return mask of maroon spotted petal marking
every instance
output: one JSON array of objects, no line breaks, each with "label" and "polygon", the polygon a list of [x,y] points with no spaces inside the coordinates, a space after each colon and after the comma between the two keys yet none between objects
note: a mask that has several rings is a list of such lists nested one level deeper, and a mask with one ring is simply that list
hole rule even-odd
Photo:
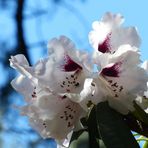
[{"label": "maroon spotted petal marking", "polygon": [[63,65],[62,66],[63,70],[66,72],[70,72],[75,71],[79,69],[82,69],[82,67],[75,62],[67,55],[65,55],[64,60],[65,64]]},{"label": "maroon spotted petal marking", "polygon": [[105,40],[104,39],[104,43],[103,41],[102,43],[98,45],[98,51],[102,52],[103,53],[110,53],[111,51],[110,38],[111,34],[112,33],[108,34]]},{"label": "maroon spotted petal marking", "polygon": [[79,107],[77,104],[73,103],[71,104],[67,104],[65,107],[63,112],[60,113],[62,114],[58,117],[62,120],[65,120],[63,121],[67,123],[66,124],[67,128],[72,128],[72,127],[74,124],[77,116],[79,112],[78,113]]},{"label": "maroon spotted petal marking", "polygon": [[120,67],[122,63],[121,62],[117,62],[119,63],[116,63],[113,65],[109,67],[103,68],[101,72],[102,75],[110,77],[119,77],[120,69]]}]

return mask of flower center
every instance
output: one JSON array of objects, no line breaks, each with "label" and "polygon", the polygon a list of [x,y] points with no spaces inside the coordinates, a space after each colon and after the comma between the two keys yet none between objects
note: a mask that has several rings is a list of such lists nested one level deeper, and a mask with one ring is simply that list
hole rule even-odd
[{"label": "flower center", "polygon": [[120,62],[113,64],[112,66],[106,67],[102,69],[101,74],[102,75],[110,77],[119,77],[120,70],[119,70],[122,63]]},{"label": "flower center", "polygon": [[64,62],[64,66],[63,64],[62,67],[65,72],[70,72],[75,71],[79,69],[82,69],[82,67],[71,59],[68,55],[65,55],[64,60],[65,64]]},{"label": "flower center", "polygon": [[77,105],[73,103],[72,104],[68,104],[66,105],[64,110],[62,114],[60,115],[60,119],[65,120],[67,125],[66,124],[67,128],[68,128],[73,126],[75,118],[76,118],[76,115],[78,110],[77,109]]},{"label": "flower center", "polygon": [[71,90],[76,88],[80,86],[80,82],[79,78],[81,74],[80,75],[80,70],[77,70],[75,73],[70,75],[71,76],[67,76],[66,75],[65,80],[64,79],[60,85],[60,87],[66,90],[66,92],[71,92]]},{"label": "flower center", "polygon": [[103,53],[110,53],[111,52],[111,48],[110,41],[111,34],[112,33],[108,34],[106,38],[102,43],[98,45],[98,51],[102,52]]},{"label": "flower center", "polygon": [[120,76],[121,70],[120,70],[122,63],[123,62],[119,62],[117,63],[116,63],[110,66],[103,68],[101,72],[100,73],[100,77],[99,77],[100,79],[103,83],[105,87],[111,95],[113,97],[119,97],[119,95],[124,89],[123,84],[122,86],[119,82],[120,80]]},{"label": "flower center", "polygon": [[118,84],[119,83],[112,80],[108,80],[108,82],[111,87],[110,86],[111,89],[114,93],[114,97],[119,97],[119,95],[124,89],[124,87],[123,86]]}]

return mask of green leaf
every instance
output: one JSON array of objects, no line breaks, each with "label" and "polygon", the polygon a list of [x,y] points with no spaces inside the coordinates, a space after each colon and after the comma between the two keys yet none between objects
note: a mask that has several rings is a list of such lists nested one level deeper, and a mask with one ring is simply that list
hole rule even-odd
[{"label": "green leaf", "polygon": [[71,143],[69,148],[89,148],[88,137],[88,132],[83,132],[78,138],[77,140],[72,141],[72,143]]},{"label": "green leaf", "polygon": [[71,138],[70,143],[74,141],[75,140],[77,140],[80,136],[85,130],[86,129],[81,129],[83,130],[75,131],[74,131]]},{"label": "green leaf", "polygon": [[148,148],[148,141],[146,141],[143,146],[143,148]]},{"label": "green leaf", "polygon": [[134,131],[140,134],[141,135],[146,136],[144,137],[148,137],[148,125],[143,122],[142,121],[137,119],[132,113],[128,113],[130,114],[124,116],[124,120],[132,131]]},{"label": "green leaf", "polygon": [[105,146],[103,141],[101,139],[97,139],[98,145],[99,143],[100,148],[106,148],[106,146]]},{"label": "green leaf", "polygon": [[125,122],[124,121],[123,116],[111,108],[109,107],[108,102],[102,102],[97,105],[97,115],[98,129],[100,133],[102,139],[104,143],[107,148],[140,148],[137,142],[131,132],[129,128]]},{"label": "green leaf", "polygon": [[95,148],[99,148],[99,143],[98,138],[99,140],[100,136],[98,132],[97,124],[96,113],[96,106],[95,106],[92,108],[87,121],[88,126],[89,138],[89,147],[92,148],[90,147]]},{"label": "green leaf", "polygon": [[148,114],[138,105],[135,101],[133,102],[134,104],[135,111],[131,113],[137,118],[137,119],[143,122],[148,125]]}]

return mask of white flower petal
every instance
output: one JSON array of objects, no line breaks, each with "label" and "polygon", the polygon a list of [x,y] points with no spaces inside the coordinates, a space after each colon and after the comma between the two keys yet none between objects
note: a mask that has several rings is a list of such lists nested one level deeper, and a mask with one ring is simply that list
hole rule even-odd
[{"label": "white flower petal", "polygon": [[[146,88],[146,83],[145,83],[147,79],[147,75],[146,75],[144,70],[139,67],[135,68],[129,67],[129,68],[123,69],[119,76],[115,77],[109,76],[105,76],[104,78],[108,83],[107,87],[111,90],[112,90],[112,93],[108,94],[110,96],[115,100],[117,101],[113,101],[114,103],[112,104],[117,104],[118,100],[122,104],[129,110],[133,110],[132,106],[133,106],[132,102],[136,97],[136,95],[140,95],[143,94],[143,93]],[[123,107],[122,108],[121,106],[121,110],[123,110]],[[123,111],[121,111],[121,113],[123,113]],[[106,92],[107,93],[110,91]],[[120,107],[118,107],[119,108],[120,110]]]},{"label": "white flower petal", "polygon": [[30,79],[33,83],[37,83],[37,79],[35,79],[32,75],[33,72],[33,68],[29,66],[27,61],[25,57],[22,55],[18,55],[14,56],[11,56],[11,59],[9,59],[10,62],[10,66],[16,69],[23,75]]},{"label": "white flower petal", "polygon": [[21,75],[18,77],[13,80],[12,80],[11,84],[14,89],[25,96],[25,98],[28,102],[30,99],[30,102],[32,97],[34,90],[35,92],[35,85],[26,77],[22,75]]},{"label": "white flower petal", "polygon": [[106,92],[106,90],[105,92],[103,87],[102,89],[101,83],[102,85],[101,80],[100,82],[98,78],[95,79],[94,77],[94,79],[90,78],[91,79],[86,79],[84,85],[84,87],[80,94],[81,101],[79,103],[84,110],[87,111],[93,106],[91,105],[96,105],[101,102],[105,100]]},{"label": "white flower petal", "polygon": [[146,70],[147,74],[148,72],[148,61],[144,61],[141,67]]},{"label": "white flower petal", "polygon": [[[19,54],[15,56],[11,56],[11,58],[13,61],[17,61],[19,64],[20,65],[25,65],[29,66],[29,64],[25,56],[21,54]],[[13,66],[13,63],[9,63],[12,64]]]},{"label": "white flower petal", "polygon": [[31,126],[37,131],[40,133],[43,138],[48,138],[50,137],[55,138],[56,141],[62,141],[64,142],[67,138],[68,134],[76,128],[79,123],[79,121],[83,114],[83,111],[79,104],[72,102],[69,98],[64,95],[58,96],[56,96],[51,93],[50,93],[43,90],[41,91],[37,91],[37,95],[36,99],[26,106],[22,107],[21,110],[23,115],[27,115],[29,117]]},{"label": "white flower petal", "polygon": [[124,22],[124,18],[120,13],[116,14],[112,14],[111,12],[107,12],[103,17],[101,20],[101,21],[106,23],[114,27],[119,26]]},{"label": "white flower petal", "polygon": [[115,63],[120,61],[121,62],[126,66],[127,64],[127,67],[132,66],[130,67],[140,64],[140,55],[138,49],[135,47],[133,47],[128,44],[127,45],[123,45],[119,47],[117,51],[113,54],[109,55],[109,54],[96,55],[96,64],[98,64],[98,66],[102,67],[100,68],[107,66],[108,64]]}]

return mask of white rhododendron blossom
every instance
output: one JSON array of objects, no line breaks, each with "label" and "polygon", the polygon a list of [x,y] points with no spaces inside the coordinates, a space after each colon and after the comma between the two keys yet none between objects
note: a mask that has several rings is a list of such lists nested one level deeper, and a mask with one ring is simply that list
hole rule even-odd
[{"label": "white rhododendron blossom", "polygon": [[[138,66],[140,62],[138,50],[134,47],[132,47],[129,45],[123,45],[111,56],[106,58],[99,71],[95,74],[93,79],[88,81],[88,85],[84,87],[83,91],[81,93],[82,96],[81,99],[84,97],[86,98],[82,101],[82,106],[83,108],[87,108],[87,103],[90,102],[93,104],[96,104],[103,101],[108,100],[111,107],[112,107],[118,111],[123,114],[127,114],[129,110],[130,111],[134,110],[133,105],[133,100],[137,97],[135,96],[143,94],[144,90],[146,90],[146,82],[148,79],[144,69]],[[88,98],[88,102],[84,101],[87,97]]]},{"label": "white rhododendron blossom", "polygon": [[22,74],[11,82],[12,85],[16,90],[24,95],[25,99],[28,103],[28,105],[21,108],[23,114],[28,116],[30,120],[31,125],[45,138],[51,137],[56,139],[58,143],[64,142],[70,132],[81,126],[79,120],[83,116],[84,112],[78,103],[70,100],[65,94],[75,93],[80,93],[83,87],[85,79],[89,74],[88,68],[92,67],[87,65],[88,56],[86,53],[75,50],[74,44],[66,37],[62,36],[58,39],[54,39],[50,41],[48,46],[49,50],[49,57],[45,59],[40,60],[37,64],[31,67],[28,63],[25,57],[21,55],[12,56],[10,60],[11,66],[19,71]]},{"label": "white rhododendron blossom", "polygon": [[[94,49],[94,53],[91,57],[88,53],[77,49],[71,40],[64,36],[50,40],[48,44],[48,57],[40,60],[34,65],[30,66],[25,56],[20,54],[11,57],[10,62],[11,67],[12,67],[20,72],[20,76],[14,79],[11,83],[14,89],[23,95],[27,103],[28,104],[20,108],[22,115],[28,115],[31,126],[37,131],[38,131],[43,138],[53,138],[58,142],[58,147],[69,146],[70,139],[74,131],[83,128],[80,121],[81,117],[86,117],[93,106],[101,102],[108,101],[110,106],[122,114],[126,114],[134,109],[133,101],[136,100],[142,107],[143,102],[143,98],[148,99],[148,89],[147,85],[148,79],[148,62],[145,62],[141,68],[140,65],[140,51],[139,53],[140,39],[135,27],[122,27],[123,17],[119,14],[106,13],[100,22],[97,21],[93,23],[93,31],[90,32],[89,37],[90,42]],[[94,63],[99,68],[93,72]]]},{"label": "white rhododendron blossom", "polygon": [[102,21],[94,21],[92,25],[93,29],[89,34],[89,39],[90,43],[93,47],[95,49],[94,52],[94,60],[96,63],[95,59],[98,58],[97,55],[101,55],[100,56],[108,53],[113,54],[118,49],[120,45],[128,44],[132,46],[139,47],[140,43],[140,39],[138,35],[137,31],[135,27],[123,27],[121,26],[124,21],[124,19],[122,15],[120,14],[113,14],[108,12],[108,13],[105,14],[101,20]]},{"label": "white rhododendron blossom", "polygon": [[[123,17],[119,14],[106,13],[104,17],[103,17],[101,21],[97,21],[93,23],[93,30],[89,34],[89,40],[94,49],[93,60],[98,67],[98,73],[95,77],[93,83],[96,83],[95,87],[98,87],[96,92],[97,93],[93,93],[94,100],[100,101],[105,100],[98,96],[103,96],[108,100],[110,105],[118,111],[124,114],[127,114],[129,110],[134,110],[133,105],[133,101],[137,95],[141,95],[146,89],[146,82],[148,78],[144,70],[139,66],[140,62],[140,54],[138,48],[140,45],[140,39],[138,35],[137,31],[135,27],[123,27],[121,26],[124,20]],[[104,88],[103,92],[97,90],[102,90],[100,89]],[[107,91],[104,93],[105,89]]]},{"label": "white rhododendron blossom", "polygon": [[78,93],[82,90],[85,78],[89,76],[90,74],[89,69],[90,71],[91,66],[87,61],[89,60],[89,56],[86,52],[82,52],[76,49],[74,45],[67,37],[63,36],[62,35],[59,39],[55,38],[50,41],[49,41],[48,45],[49,59],[40,61],[37,66],[36,70],[40,72],[34,74],[34,78],[35,77],[38,79],[39,83],[49,88],[54,91],[54,90],[61,93]]}]

